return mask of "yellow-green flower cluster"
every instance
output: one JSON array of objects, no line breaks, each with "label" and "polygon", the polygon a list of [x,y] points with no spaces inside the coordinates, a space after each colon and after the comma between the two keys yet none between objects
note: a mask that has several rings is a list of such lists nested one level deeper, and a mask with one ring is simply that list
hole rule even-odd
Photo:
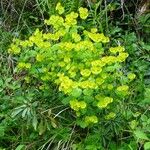
[{"label": "yellow-green flower cluster", "polygon": [[75,99],[76,100],[71,100],[70,102],[70,106],[73,110],[78,111],[82,109],[85,109],[87,105],[84,101],[79,101]]},{"label": "yellow-green flower cluster", "polygon": [[92,67],[101,67],[105,66],[106,62],[105,64],[105,61],[102,61],[104,57],[100,60],[101,59],[97,60],[93,60],[91,63]]},{"label": "yellow-green flower cluster", "polygon": [[78,16],[78,13],[72,12],[70,14],[66,15],[64,26],[68,28],[69,27],[73,26],[77,24],[77,20],[76,20]]},{"label": "yellow-green flower cluster", "polygon": [[101,73],[102,72],[102,68],[94,66],[91,68],[91,72],[96,75]]},{"label": "yellow-green flower cluster", "polygon": [[102,58],[101,61],[105,64],[111,64],[117,62],[117,57],[113,56],[106,56]]},{"label": "yellow-green flower cluster", "polygon": [[108,105],[109,104],[113,102],[113,98],[109,97],[106,97],[102,99],[97,103],[97,106],[100,108],[106,108]]},{"label": "yellow-green flower cluster", "polygon": [[72,33],[72,37],[75,42],[79,42],[81,40],[81,36],[80,35],[76,33]]},{"label": "yellow-green flower cluster", "polygon": [[112,47],[109,49],[111,53],[116,54],[118,51],[119,53],[125,51],[125,48],[121,46],[116,46],[118,47]]},{"label": "yellow-green flower cluster", "polygon": [[129,88],[127,85],[121,85],[123,86],[119,86],[117,89],[117,91],[122,92],[127,92]]},{"label": "yellow-green flower cluster", "polygon": [[97,43],[100,42],[107,43],[111,40],[108,39],[110,38],[105,36],[104,35],[103,33],[99,34],[101,33],[97,33],[87,32],[88,37],[92,40]]},{"label": "yellow-green flower cluster", "polygon": [[17,65],[18,69],[30,69],[31,67],[31,63],[27,63],[22,62],[18,63],[18,67]]},{"label": "yellow-green flower cluster", "polygon": [[64,20],[61,16],[56,15],[52,15],[49,19],[50,20],[45,20],[45,22],[47,25],[51,25],[56,29],[58,29],[63,26]]},{"label": "yellow-green flower cluster", "polygon": [[121,52],[123,53],[119,53],[118,57],[117,55],[117,60],[120,62],[124,62],[129,55],[127,54],[129,53]]},{"label": "yellow-green flower cluster", "polygon": [[[23,42],[25,46],[28,46],[29,45],[29,42],[26,41],[21,41],[21,40],[15,38],[13,39],[13,43],[10,46],[8,50],[8,53],[10,53],[10,54],[15,54],[16,55],[16,54],[19,54],[21,52],[21,46],[23,47]],[[21,45],[22,44],[22,45]]]},{"label": "yellow-green flower cluster", "polygon": [[75,82],[67,76],[61,75],[59,77],[60,87],[59,85],[59,90],[64,92],[65,93],[70,93],[72,90],[78,86],[77,82]]},{"label": "yellow-green flower cluster", "polygon": [[86,19],[88,16],[88,9],[86,8],[80,7],[79,10],[80,18],[82,19]]},{"label": "yellow-green flower cluster", "polygon": [[128,76],[128,77],[131,81],[135,79],[136,77],[137,76],[133,73],[129,73]]},{"label": "yellow-green flower cluster", "polygon": [[117,115],[113,112],[110,112],[109,114],[105,116],[105,119],[110,120],[110,119],[114,119],[116,116]]},{"label": "yellow-green flower cluster", "polygon": [[71,42],[63,42],[59,44],[60,48],[65,50],[66,51],[70,51],[74,48],[74,44]]},{"label": "yellow-green flower cluster", "polygon": [[58,9],[58,12],[60,15],[64,13],[64,7],[60,4],[62,3],[57,3],[56,8],[57,11]]},{"label": "yellow-green flower cluster", "polygon": [[58,39],[66,34],[66,33],[65,29],[60,29],[56,32],[54,33],[47,33],[43,34],[43,39],[46,40],[51,40],[55,41],[60,40]]},{"label": "yellow-green flower cluster", "polygon": [[87,125],[92,124],[98,123],[98,119],[97,116],[93,115],[91,116],[86,116],[85,118],[85,122]]},{"label": "yellow-green flower cluster", "polygon": [[46,41],[46,43],[43,39],[43,35],[41,31],[38,30],[40,29],[36,29],[36,30],[33,35],[29,37],[29,43],[32,43],[32,46],[34,43],[37,47],[45,49],[45,48],[49,48],[51,46],[50,42]]},{"label": "yellow-green flower cluster", "polygon": [[97,28],[91,28],[91,33],[96,33],[98,31]]},{"label": "yellow-green flower cluster", "polygon": [[88,40],[83,40],[85,41],[80,41],[77,43],[76,44],[74,47],[76,51],[87,50],[88,49],[90,51],[94,51],[94,49],[95,51],[94,46],[92,42]]},{"label": "yellow-green flower cluster", "polygon": [[11,44],[11,48],[8,49],[8,52],[11,53],[15,54],[19,54],[21,50],[17,45]]},{"label": "yellow-green flower cluster", "polygon": [[37,54],[36,59],[39,63],[40,62],[44,60],[44,56],[41,54]]},{"label": "yellow-green flower cluster", "polygon": [[97,85],[94,81],[86,80],[85,81],[79,82],[79,87],[83,89],[96,89],[97,87]]},{"label": "yellow-green flower cluster", "polygon": [[33,45],[32,41],[24,40],[26,41],[21,41],[20,40],[19,45],[24,48],[28,47],[32,47]]},{"label": "yellow-green flower cluster", "polygon": [[109,90],[112,90],[114,86],[112,84],[108,84],[107,87]]},{"label": "yellow-green flower cluster", "polygon": [[96,79],[96,84],[99,86],[103,84],[105,80],[106,79],[104,79],[100,77],[99,77],[97,78]]},{"label": "yellow-green flower cluster", "polygon": [[81,69],[81,74],[83,77],[87,77],[90,76],[91,72],[89,69],[83,69],[82,71]]}]

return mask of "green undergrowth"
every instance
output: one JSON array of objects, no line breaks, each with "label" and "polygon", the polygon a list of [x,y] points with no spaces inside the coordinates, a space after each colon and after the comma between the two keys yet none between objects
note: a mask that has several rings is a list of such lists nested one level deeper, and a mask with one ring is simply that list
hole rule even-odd
[{"label": "green undergrowth", "polygon": [[[0,24],[2,25],[0,29],[0,150],[28,150],[32,149],[39,150],[49,149],[52,150],[110,150],[131,150],[142,149],[146,150],[150,149],[150,115],[149,110],[150,88],[150,59],[149,22],[149,13],[138,16],[126,10],[132,5],[132,2],[124,7],[125,12],[123,17],[121,6],[119,2],[91,1],[67,0],[63,1],[64,11],[62,5],[57,5],[59,1],[45,0],[40,0],[30,1],[26,0],[12,3],[8,1],[2,1],[1,8]],[[120,16],[116,16],[117,12],[121,10]]]}]

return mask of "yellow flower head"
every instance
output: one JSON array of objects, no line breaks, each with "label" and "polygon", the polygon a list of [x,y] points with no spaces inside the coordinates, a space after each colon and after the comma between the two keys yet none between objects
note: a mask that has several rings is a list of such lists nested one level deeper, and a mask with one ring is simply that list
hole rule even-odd
[{"label": "yellow flower head", "polygon": [[96,66],[97,68],[97,66],[101,67],[105,66],[105,63],[103,61],[99,60],[95,60],[91,62],[92,67]]},{"label": "yellow flower head", "polygon": [[50,76],[47,74],[43,76],[42,75],[41,80],[46,81],[50,80]]},{"label": "yellow flower head", "polygon": [[85,119],[85,123],[88,125],[92,123],[95,123],[93,124],[98,123],[98,119],[97,116],[93,115],[94,116],[86,116]]},{"label": "yellow flower head", "polygon": [[77,20],[76,19],[78,16],[78,14],[74,12],[69,13],[71,14],[66,15],[64,26],[67,28],[73,26],[77,24]]},{"label": "yellow flower head", "polygon": [[57,3],[56,8],[56,9],[60,15],[64,13],[64,7],[60,4],[62,3]]},{"label": "yellow flower head", "polygon": [[118,51],[119,53],[124,51],[126,49],[124,47],[120,46],[116,47],[111,47],[109,50],[110,52],[116,54]]},{"label": "yellow flower head", "polygon": [[136,76],[134,73],[129,73],[127,77],[132,81],[133,80],[137,77]]},{"label": "yellow flower head", "polygon": [[98,31],[97,28],[91,28],[91,32],[94,33],[96,33]]},{"label": "yellow flower head", "polygon": [[81,39],[80,35],[76,33],[74,33],[73,32],[72,37],[75,42],[79,42]]},{"label": "yellow flower head", "polygon": [[11,44],[11,46],[8,50],[9,53],[15,54],[19,54],[21,50],[17,45]]},{"label": "yellow flower head", "polygon": [[90,76],[91,72],[89,69],[83,69],[85,70],[81,70],[81,72],[80,72],[82,76],[86,77]]},{"label": "yellow flower head", "polygon": [[103,33],[99,34],[101,33],[93,33],[89,32],[87,33],[89,38],[93,40],[93,41],[97,43],[100,42],[105,43],[109,42],[109,38],[105,36],[104,35]]},{"label": "yellow flower head", "polygon": [[70,103],[71,108],[76,111],[79,111],[81,109],[85,109],[87,105],[84,101],[79,101],[75,99],[76,100],[71,100]]},{"label": "yellow flower head", "polygon": [[80,82],[79,85],[81,88],[86,89],[86,88],[89,89],[87,88],[94,89],[97,87],[97,86],[95,82],[86,80],[87,81]]},{"label": "yellow flower head", "polygon": [[126,59],[129,55],[128,53],[122,52],[120,53],[119,54],[117,58],[118,61],[121,62],[125,61]]},{"label": "yellow flower head", "polygon": [[28,70],[29,69],[31,68],[31,63],[26,63],[25,66]]},{"label": "yellow flower head", "polygon": [[102,68],[98,67],[92,67],[91,70],[92,73],[95,74],[99,74],[102,70]]},{"label": "yellow flower head", "polygon": [[16,66],[20,69],[30,69],[31,67],[31,63],[27,63],[22,62],[18,63],[18,66]]},{"label": "yellow flower head", "polygon": [[39,63],[40,62],[44,60],[44,56],[40,54],[37,54],[36,59]]},{"label": "yellow flower head", "polygon": [[63,26],[64,22],[64,19],[60,16],[56,15],[52,15],[49,19],[44,21],[47,25],[51,25],[56,29],[58,29]]},{"label": "yellow flower head", "polygon": [[88,16],[88,9],[86,8],[80,7],[79,10],[80,18],[82,19],[86,19]]},{"label": "yellow flower head", "polygon": [[25,63],[23,62],[19,62],[21,63],[18,63],[17,67],[20,69],[24,68],[25,67]]},{"label": "yellow flower head", "polygon": [[106,97],[102,99],[97,103],[97,106],[100,108],[106,108],[108,104],[109,104],[113,102],[113,98],[109,97]]},{"label": "yellow flower head", "polygon": [[102,78],[96,78],[96,84],[101,85],[103,84],[105,80]]},{"label": "yellow flower head", "polygon": [[123,86],[119,86],[117,89],[117,91],[122,92],[127,92],[129,88],[127,85],[121,85]]},{"label": "yellow flower head", "polygon": [[66,57],[68,56],[64,57],[64,61],[65,63],[69,63],[71,61],[70,57]]},{"label": "yellow flower head", "polygon": [[80,107],[81,109],[85,109],[87,105],[84,101],[80,101],[79,104],[80,102]]}]

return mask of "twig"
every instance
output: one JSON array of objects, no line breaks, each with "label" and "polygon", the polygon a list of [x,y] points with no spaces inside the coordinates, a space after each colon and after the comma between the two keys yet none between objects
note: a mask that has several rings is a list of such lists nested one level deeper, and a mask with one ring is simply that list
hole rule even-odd
[{"label": "twig", "polygon": [[55,119],[58,115],[59,117],[59,113],[60,114],[66,110],[70,108],[66,108],[62,110],[54,116]]},{"label": "twig", "polygon": [[27,0],[25,0],[21,13],[19,17],[17,26],[16,31],[18,31],[21,18],[23,14],[24,9],[27,2]]},{"label": "twig", "polygon": [[123,20],[124,20],[125,15],[124,8],[124,0],[121,0],[121,7],[123,15],[122,21]]}]

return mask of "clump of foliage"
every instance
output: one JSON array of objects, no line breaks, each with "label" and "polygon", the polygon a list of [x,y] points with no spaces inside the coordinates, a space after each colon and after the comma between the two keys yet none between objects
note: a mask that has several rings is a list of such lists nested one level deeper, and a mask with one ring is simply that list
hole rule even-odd
[{"label": "clump of foliage", "polygon": [[[126,4],[120,5],[120,1],[92,1],[67,0],[63,1],[64,7],[56,1],[48,0],[37,0],[32,2],[28,1],[21,2],[22,7],[18,7],[19,2],[15,5],[9,5],[5,12],[2,6],[2,28],[9,29],[5,26],[8,25],[14,31],[11,33],[0,29],[1,39],[0,46],[1,44],[0,64],[1,68],[0,91],[1,98],[0,103],[0,149],[14,149],[18,150],[29,149],[52,149],[95,150],[110,149],[114,150],[129,149],[149,149],[150,145],[150,137],[149,100],[150,96],[149,79],[149,38],[144,39],[146,28],[147,29],[149,15],[143,15],[139,22],[132,19],[139,19],[126,12]],[[4,14],[9,13],[10,7],[16,11],[7,16],[12,16],[14,22],[8,23],[5,19],[10,20]],[[9,54],[7,50],[13,34],[20,39],[15,38],[9,49]],[[112,12],[114,9],[115,12],[114,17]],[[18,25],[13,29],[12,25]],[[36,27],[40,28],[33,32]],[[48,13],[51,17],[48,20]],[[33,33],[30,37],[29,32]],[[106,38],[105,34],[110,36]],[[53,7],[57,4],[56,9]],[[19,19],[15,19],[18,15]],[[116,14],[120,15],[117,18]],[[18,40],[23,38],[25,40]],[[88,6],[88,8],[82,8]]]},{"label": "clump of foliage", "polygon": [[59,2],[55,8],[57,9],[59,15],[52,15],[49,20],[45,20],[46,24],[53,27],[52,32],[44,33],[38,29],[30,36],[28,40],[23,40],[15,39],[10,48],[9,49],[9,53],[15,54],[18,58],[16,72],[24,72],[25,76],[23,77],[26,83],[31,84],[35,82],[39,84],[38,88],[43,91],[49,89],[49,84],[51,83],[57,86],[61,94],[61,100],[63,104],[68,105],[75,111],[77,118],[77,124],[84,128],[94,123],[97,123],[105,120],[109,120],[115,118],[117,114],[115,106],[117,106],[124,99],[130,95],[130,82],[134,80],[136,76],[132,73],[123,72],[122,62],[124,62],[128,56],[124,48],[120,45],[113,47],[109,46],[110,39],[102,33],[98,33],[96,28],[92,28],[91,31],[87,31],[84,27],[79,25],[78,22],[84,20],[88,17],[88,10],[84,7],[79,8],[79,13],[72,12],[63,17],[64,9]]}]

